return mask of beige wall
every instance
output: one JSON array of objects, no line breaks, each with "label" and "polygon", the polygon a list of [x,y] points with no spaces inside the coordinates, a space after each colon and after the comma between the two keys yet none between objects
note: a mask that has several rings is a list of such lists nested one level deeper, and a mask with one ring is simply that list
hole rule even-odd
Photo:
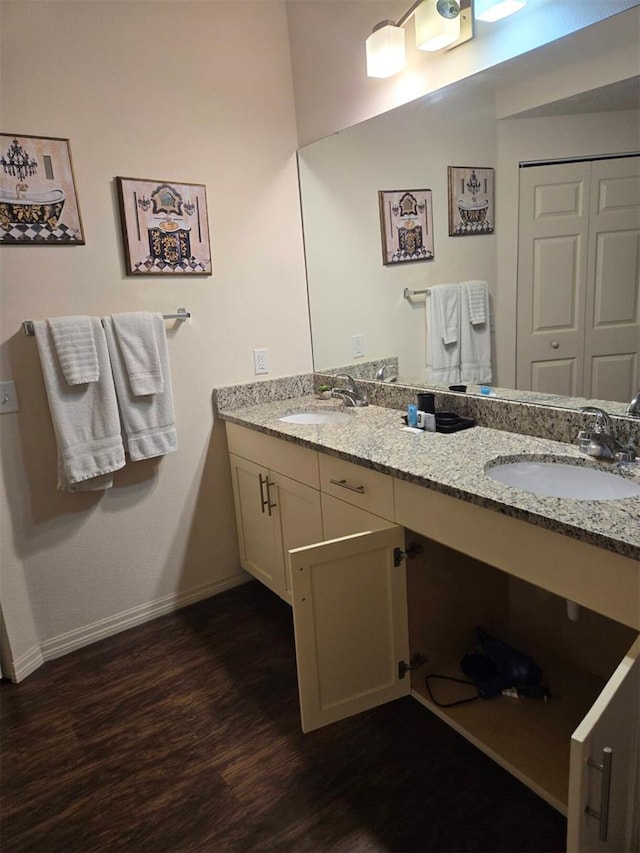
[{"label": "beige wall", "polygon": [[[87,245],[80,247],[0,247],[2,317],[0,379],[17,381],[21,412],[2,416],[2,486],[0,504],[2,523],[2,609],[17,670],[28,671],[38,658],[40,643],[46,655],[55,655],[174,605],[234,584],[240,580],[229,479],[220,425],[212,431],[211,389],[216,385],[253,380],[252,348],[268,347],[272,376],[311,370],[311,359],[295,157],[297,144],[285,8],[283,2],[45,2],[4,0],[0,5],[1,42],[2,131],[70,138]],[[184,305],[194,314],[189,322],[168,334],[180,451],[161,460],[131,464],[116,477],[116,487],[100,496],[56,493],[54,444],[34,340],[23,335],[21,321],[71,313],[105,314],[133,310],[172,311]],[[207,189],[214,272],[213,277],[125,277],[114,183],[116,175],[204,183]]]},{"label": "beige wall", "polygon": [[[412,19],[406,24],[407,66],[400,74],[381,80],[366,77],[365,40],[378,20],[398,20],[412,4],[400,0],[306,0],[298,2],[287,3],[295,93],[296,115],[300,144],[305,145],[477,73],[559,39],[638,5],[637,0],[532,0],[519,13],[493,24],[475,21],[475,38],[451,51],[428,53],[416,50]],[[602,65],[605,74],[612,74],[606,55],[607,37],[599,36],[589,52],[603,52]],[[636,16],[619,24],[629,29],[630,44],[637,47],[638,20]],[[547,71],[554,52],[548,52],[541,56],[537,72]],[[591,81],[581,76],[575,82],[578,92],[583,84],[588,89]],[[574,93],[566,91],[569,81],[564,81],[558,89],[558,97]],[[638,58],[636,49],[632,73],[637,74]],[[559,54],[562,59],[565,50],[562,44]]]}]

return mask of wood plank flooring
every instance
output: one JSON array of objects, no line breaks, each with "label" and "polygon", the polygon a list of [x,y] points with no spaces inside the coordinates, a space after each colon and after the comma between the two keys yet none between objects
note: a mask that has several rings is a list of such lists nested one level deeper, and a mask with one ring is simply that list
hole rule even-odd
[{"label": "wood plank flooring", "polygon": [[306,735],[300,731],[291,609],[259,584],[253,582],[48,663],[19,685],[2,684],[1,845],[3,853],[38,851],[46,853],[176,853],[184,851],[456,851],[564,851],[566,822],[559,814],[409,697]]}]

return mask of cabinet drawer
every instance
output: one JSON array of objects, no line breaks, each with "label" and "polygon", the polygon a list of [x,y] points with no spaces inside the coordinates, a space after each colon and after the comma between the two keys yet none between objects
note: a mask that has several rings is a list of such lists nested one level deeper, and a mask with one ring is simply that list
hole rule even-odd
[{"label": "cabinet drawer", "polygon": [[314,450],[235,424],[227,422],[226,428],[228,451],[317,489],[320,487],[318,467],[318,453]]},{"label": "cabinet drawer", "polygon": [[394,512],[393,480],[389,475],[324,454],[319,454],[321,491],[386,519],[393,520]]}]

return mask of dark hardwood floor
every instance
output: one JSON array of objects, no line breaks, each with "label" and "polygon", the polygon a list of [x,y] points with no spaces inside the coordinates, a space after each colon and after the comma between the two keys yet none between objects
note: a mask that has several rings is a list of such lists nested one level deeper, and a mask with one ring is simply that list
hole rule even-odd
[{"label": "dark hardwood floor", "polygon": [[567,823],[558,813],[409,697],[306,735],[300,729],[290,608],[257,583],[251,583],[45,664],[20,685],[2,684],[1,847],[3,852],[146,851],[455,851],[563,851]]}]

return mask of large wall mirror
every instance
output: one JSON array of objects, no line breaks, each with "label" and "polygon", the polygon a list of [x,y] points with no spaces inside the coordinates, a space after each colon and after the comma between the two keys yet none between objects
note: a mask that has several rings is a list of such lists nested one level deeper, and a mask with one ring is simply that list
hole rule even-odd
[{"label": "large wall mirror", "polygon": [[[359,362],[398,357],[400,381],[425,388],[425,294],[407,298],[405,291],[422,291],[435,285],[483,278],[489,283],[491,302],[493,384],[502,396],[508,389],[540,393],[540,401],[577,406],[594,399],[621,415],[640,385],[640,90],[638,76],[598,82],[597,62],[602,68],[602,56],[594,58],[593,73],[585,75],[580,33],[300,149],[298,154],[315,370],[323,372]],[[378,190],[431,188],[433,200],[434,260],[384,265],[382,261]],[[449,237],[447,166],[495,169],[495,233]],[[528,233],[529,261],[523,252],[522,193],[530,194],[524,206],[565,224],[543,247],[535,232]],[[584,76],[594,81],[590,89],[559,100],[552,80],[562,78],[563,64],[582,62]],[[595,222],[604,205],[617,210],[615,233]],[[536,88],[539,103],[523,111],[517,87],[529,95]],[[537,180],[530,179],[551,161],[558,170]],[[527,334],[534,337],[542,352],[526,343]],[[545,195],[544,187],[560,187]]]}]

